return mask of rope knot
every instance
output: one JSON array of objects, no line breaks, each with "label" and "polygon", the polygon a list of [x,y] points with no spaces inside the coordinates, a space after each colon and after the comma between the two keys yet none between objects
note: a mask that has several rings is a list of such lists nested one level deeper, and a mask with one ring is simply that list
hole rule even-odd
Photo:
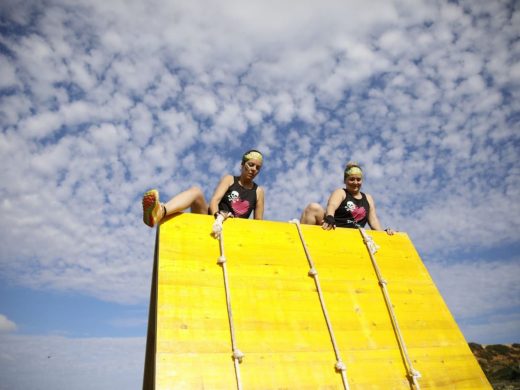
[{"label": "rope knot", "polygon": [[233,355],[232,355],[234,360],[238,360],[241,364],[243,358],[245,355],[238,349],[234,349],[233,351]]},{"label": "rope knot", "polygon": [[224,217],[222,214],[218,214],[214,223],[212,227],[212,236],[216,239],[220,239],[223,229],[223,225]]},{"label": "rope knot", "polygon": [[299,220],[295,219],[293,219],[287,222],[292,223],[298,225],[300,224]]},{"label": "rope knot", "polygon": [[379,248],[379,247],[375,242],[372,237],[367,234],[363,228],[360,228],[361,233],[365,244],[373,256],[377,252]]},{"label": "rope knot", "polygon": [[421,378],[421,376],[420,372],[414,369],[411,369],[409,375],[413,378]]},{"label": "rope knot", "polygon": [[382,287],[386,285],[387,285],[387,283],[386,279],[382,278],[379,282],[379,285]]},{"label": "rope knot", "polygon": [[224,256],[219,256],[217,262],[218,264],[222,264],[226,262],[226,257]]},{"label": "rope knot", "polygon": [[318,273],[316,269],[315,268],[311,268],[308,272],[308,275],[312,277],[315,277]]},{"label": "rope knot", "polygon": [[370,236],[366,242],[366,244],[372,254],[375,254],[379,248],[379,246],[375,243],[371,237]]},{"label": "rope knot", "polygon": [[335,365],[335,369],[338,371],[346,371],[346,365],[340,360],[338,360]]}]

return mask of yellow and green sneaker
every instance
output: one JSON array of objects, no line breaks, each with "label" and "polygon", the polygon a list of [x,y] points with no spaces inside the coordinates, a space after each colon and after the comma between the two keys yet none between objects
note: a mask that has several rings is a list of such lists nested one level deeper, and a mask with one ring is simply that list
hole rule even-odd
[{"label": "yellow and green sneaker", "polygon": [[156,188],[148,191],[144,194],[142,199],[143,215],[143,222],[150,227],[154,227],[156,225],[158,218],[158,213],[161,206],[159,200],[159,194]]}]

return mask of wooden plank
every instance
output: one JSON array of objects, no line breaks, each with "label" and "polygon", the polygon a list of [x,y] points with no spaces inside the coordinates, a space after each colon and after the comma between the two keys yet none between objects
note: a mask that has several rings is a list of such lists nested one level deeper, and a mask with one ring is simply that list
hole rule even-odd
[{"label": "wooden plank", "polygon": [[[309,266],[295,224],[235,219],[224,223],[224,245],[237,346],[246,355],[239,367],[243,389],[343,389],[341,375],[334,370],[336,359],[314,281],[308,274]],[[234,389],[237,385],[233,361],[222,269],[217,263],[219,244],[210,235],[213,217],[181,213],[162,224],[160,228],[156,316],[155,386],[159,389]],[[302,226],[302,230],[319,278],[324,298],[341,356],[347,367],[347,377],[351,389],[410,389],[406,368],[377,277],[358,230],[343,229],[327,232],[316,226]],[[419,382],[422,389],[491,389],[434,283],[407,235],[403,232],[391,237],[381,232],[368,231],[380,247],[376,257],[381,271],[388,283],[388,291],[413,365],[423,375]]]}]

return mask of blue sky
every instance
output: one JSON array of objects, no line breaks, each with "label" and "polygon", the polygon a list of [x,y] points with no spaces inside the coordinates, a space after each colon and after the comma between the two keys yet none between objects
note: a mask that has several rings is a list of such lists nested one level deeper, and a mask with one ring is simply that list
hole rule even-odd
[{"label": "blue sky", "polygon": [[0,212],[0,389],[84,389],[140,388],[155,231],[142,224],[140,200],[143,191],[156,186],[165,199],[192,185],[202,186],[208,199],[218,181],[225,173],[238,173],[241,153],[255,147],[265,154],[264,167],[257,181],[266,188],[266,220],[286,221],[299,216],[304,206],[312,200],[324,204],[330,192],[342,185],[342,170],[348,159],[360,162],[366,173],[364,189],[374,197],[382,224],[408,232],[468,341],[484,343],[520,342],[520,168],[518,162],[520,143],[520,8],[515,1],[326,0],[316,1],[227,0],[221,1],[52,0],[46,1],[3,0],[0,6]]}]

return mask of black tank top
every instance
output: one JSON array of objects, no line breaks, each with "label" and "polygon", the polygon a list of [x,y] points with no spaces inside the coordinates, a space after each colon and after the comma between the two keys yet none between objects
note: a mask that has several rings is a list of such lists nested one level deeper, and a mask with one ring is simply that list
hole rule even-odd
[{"label": "black tank top", "polygon": [[253,187],[249,189],[242,187],[239,183],[239,177],[234,176],[234,183],[230,186],[219,204],[219,210],[230,212],[232,212],[235,217],[244,218],[248,218],[256,206],[257,197],[256,190],[258,186],[253,181]]},{"label": "black tank top", "polygon": [[337,209],[334,216],[337,227],[356,228],[359,226],[363,227],[367,224],[370,207],[366,195],[361,191],[361,199],[355,199],[345,188],[346,197]]}]

